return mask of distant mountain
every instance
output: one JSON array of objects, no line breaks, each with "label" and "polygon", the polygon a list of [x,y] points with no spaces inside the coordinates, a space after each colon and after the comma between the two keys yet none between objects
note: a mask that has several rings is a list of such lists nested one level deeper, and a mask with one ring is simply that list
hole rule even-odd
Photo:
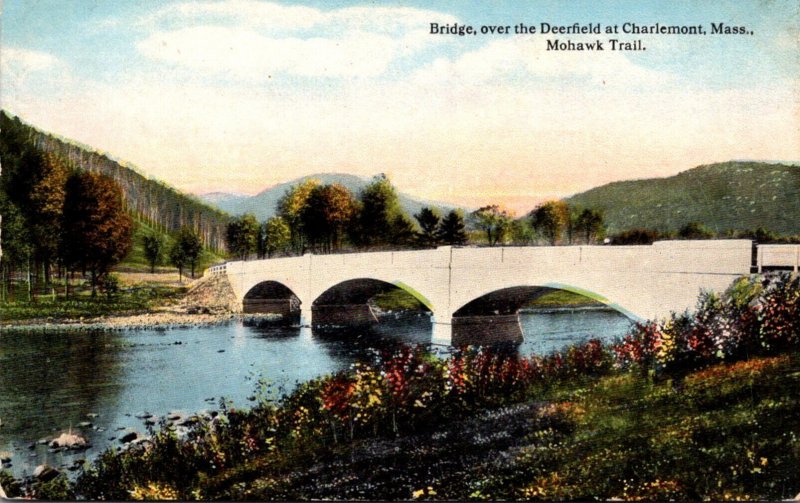
[{"label": "distant mountain", "polygon": [[732,161],[700,166],[666,178],[649,179],[615,182],[570,197],[565,200],[572,205],[603,209],[610,234],[635,227],[641,227],[669,231],[677,230],[688,222],[700,222],[715,231],[755,229],[760,226],[777,233],[794,235],[800,233],[800,165],[747,161]]},{"label": "distant mountain", "polygon": [[202,201],[215,207],[227,213],[236,214],[235,209],[246,200],[251,197],[247,194],[222,192],[212,192],[208,193],[202,194],[196,196]]},{"label": "distant mountain", "polygon": [[[323,184],[339,183],[356,195],[372,180],[353,175],[337,173],[321,173],[302,177],[268,188],[253,196],[244,196],[240,194],[219,192],[197,195],[200,199],[230,214],[237,215],[252,213],[261,221],[265,220],[275,215],[277,202],[289,188],[309,179],[317,179]],[[400,204],[410,218],[426,206],[438,208],[443,214],[458,207],[450,204],[419,199],[399,192],[398,196]]]}]

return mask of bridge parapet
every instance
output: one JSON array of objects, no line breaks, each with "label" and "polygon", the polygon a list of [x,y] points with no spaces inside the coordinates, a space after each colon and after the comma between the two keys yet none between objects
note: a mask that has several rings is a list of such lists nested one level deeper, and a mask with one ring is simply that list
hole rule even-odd
[{"label": "bridge parapet", "polygon": [[[520,287],[538,287],[559,288],[589,295],[633,317],[656,318],[693,308],[700,289],[719,291],[727,287],[735,277],[749,273],[752,262],[752,243],[748,240],[713,240],[709,241],[665,241],[646,246],[619,246],[443,247],[429,250],[377,252],[331,255],[318,255],[226,263],[224,269],[238,298],[242,300],[250,289],[265,281],[281,283],[294,293],[301,302],[301,318],[310,322],[312,304],[328,290],[355,279],[370,279],[393,284],[411,293],[431,309],[437,326],[451,324],[455,312],[468,303],[493,292]],[[441,327],[444,332],[450,333],[448,327]]]},{"label": "bridge parapet", "polygon": [[791,244],[789,245],[780,244],[776,245],[758,245],[757,259],[758,271],[760,272],[765,268],[791,268],[796,274],[800,268],[800,244]]}]

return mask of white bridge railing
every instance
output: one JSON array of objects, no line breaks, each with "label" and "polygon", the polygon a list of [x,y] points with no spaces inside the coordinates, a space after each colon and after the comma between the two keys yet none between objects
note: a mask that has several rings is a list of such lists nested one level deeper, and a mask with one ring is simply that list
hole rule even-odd
[{"label": "white bridge railing", "polygon": [[795,273],[800,269],[800,245],[758,245],[757,252],[757,261],[758,271],[761,272],[764,267],[777,267],[786,268],[791,267]]},{"label": "white bridge railing", "polygon": [[227,270],[227,263],[223,263],[209,267],[206,271],[206,273],[211,276],[222,275],[226,274]]}]

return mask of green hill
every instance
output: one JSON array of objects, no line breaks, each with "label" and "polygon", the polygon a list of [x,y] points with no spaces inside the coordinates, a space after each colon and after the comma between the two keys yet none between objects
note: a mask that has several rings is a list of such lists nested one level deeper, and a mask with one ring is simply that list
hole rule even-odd
[{"label": "green hill", "polygon": [[638,227],[669,231],[677,230],[688,222],[700,222],[719,234],[729,230],[747,230],[761,227],[785,235],[800,234],[800,166],[776,163],[732,161],[696,167],[667,178],[649,179],[615,182],[589,190],[566,199],[570,205],[600,209],[604,211],[609,234]]},{"label": "green hill", "polygon": [[167,233],[175,231],[184,226],[192,227],[200,236],[206,246],[215,250],[224,250],[225,228],[230,218],[227,214],[211,206],[160,181],[149,178],[138,172],[134,167],[126,165],[75,141],[64,139],[38,129],[3,111],[0,114],[0,128],[7,131],[12,129],[41,151],[55,153],[79,169],[102,173],[114,179],[120,186],[123,192],[127,206],[136,219],[146,222],[156,230]]}]

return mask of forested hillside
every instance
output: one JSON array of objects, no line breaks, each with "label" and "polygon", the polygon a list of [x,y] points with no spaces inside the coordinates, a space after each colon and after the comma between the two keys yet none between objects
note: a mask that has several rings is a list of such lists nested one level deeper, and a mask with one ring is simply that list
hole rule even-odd
[{"label": "forested hillside", "polygon": [[182,193],[162,182],[145,177],[134,169],[88,147],[39,130],[2,111],[0,115],[0,128],[6,134],[11,133],[27,139],[33,146],[44,153],[54,153],[78,169],[105,174],[110,177],[121,187],[126,205],[131,212],[160,231],[173,232],[183,227],[190,227],[199,235],[206,246],[215,250],[223,250],[225,245],[225,227],[229,219],[226,214],[188,195]]},{"label": "forested hillside", "polygon": [[571,205],[601,209],[610,234],[636,227],[654,229],[664,232],[676,231],[689,222],[699,222],[718,234],[731,230],[748,230],[760,227],[779,234],[794,235],[800,233],[800,166],[775,163],[733,161],[696,167],[668,178],[650,179],[616,182],[592,189],[565,200]]}]

